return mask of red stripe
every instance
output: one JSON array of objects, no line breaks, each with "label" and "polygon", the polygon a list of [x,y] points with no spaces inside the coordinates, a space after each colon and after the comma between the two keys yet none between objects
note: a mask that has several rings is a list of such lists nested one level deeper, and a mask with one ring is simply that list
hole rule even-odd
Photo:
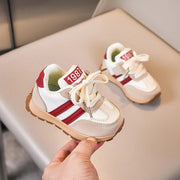
[{"label": "red stripe", "polygon": [[74,112],[74,113],[63,120],[62,121],[68,125],[74,121],[78,118],[83,114],[86,112],[81,108],[78,109],[78,110]]},{"label": "red stripe", "polygon": [[45,73],[44,75],[44,68],[39,75],[38,79],[36,80],[37,86],[43,88],[44,86],[43,81]]},{"label": "red stripe", "polygon": [[123,75],[121,74],[119,75],[112,75],[113,77],[117,79],[119,77]]},{"label": "red stripe", "polygon": [[108,60],[107,59],[107,54],[105,52],[104,57],[104,59]]},{"label": "red stripe", "polygon": [[122,81],[121,82],[122,85],[124,85],[130,81],[132,80],[131,77],[128,76],[127,78]]},{"label": "red stripe", "polygon": [[68,101],[62,105],[50,112],[49,113],[54,116],[58,116],[60,114],[64,112],[74,105],[70,99],[69,101]]},{"label": "red stripe", "polygon": [[129,51],[125,54],[120,57],[122,59],[127,61],[128,60],[132,57],[134,56],[133,53],[133,51],[131,50]]},{"label": "red stripe", "polygon": [[67,84],[71,85],[72,84],[76,81],[81,77],[83,73],[81,69],[77,66],[72,72],[67,75],[64,79],[67,83]]}]

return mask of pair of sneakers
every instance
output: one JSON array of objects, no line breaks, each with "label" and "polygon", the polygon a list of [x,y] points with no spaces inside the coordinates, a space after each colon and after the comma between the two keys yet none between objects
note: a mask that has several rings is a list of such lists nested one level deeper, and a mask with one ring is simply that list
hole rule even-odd
[{"label": "pair of sneakers", "polygon": [[42,70],[36,81],[35,86],[26,101],[27,109],[34,115],[50,123],[54,124],[75,139],[82,140],[90,136],[96,138],[98,142],[111,140],[121,129],[124,123],[124,119],[120,110],[109,100],[101,95],[96,86],[97,83],[107,83],[108,79],[120,87],[128,98],[134,102],[138,103],[145,104],[151,101],[161,93],[160,88],[158,84],[146,70],[141,62],[149,60],[149,56],[145,54],[137,55],[132,49],[126,48],[121,43],[115,43],[109,46],[105,54],[104,59],[99,71],[91,73],[87,73],[78,66],[74,65],[66,72],[57,65],[55,64],[48,65],[45,69]]}]

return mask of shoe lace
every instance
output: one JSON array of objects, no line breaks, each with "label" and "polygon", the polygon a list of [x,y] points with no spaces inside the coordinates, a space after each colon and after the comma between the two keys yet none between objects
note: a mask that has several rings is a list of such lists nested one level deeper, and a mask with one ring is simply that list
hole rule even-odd
[{"label": "shoe lace", "polygon": [[146,72],[146,70],[142,63],[143,62],[147,62],[149,59],[149,55],[145,54],[141,54],[137,55],[134,51],[134,56],[128,60],[129,61],[124,62],[123,66],[127,71],[125,75],[125,76],[129,75],[127,74],[134,75],[134,77],[138,77],[142,75]]},{"label": "shoe lace", "polygon": [[69,93],[71,97],[73,104],[78,105],[82,103],[85,103],[86,107],[91,108],[101,97],[101,96],[98,92],[96,88],[96,84],[99,83],[107,83],[108,81],[108,79],[106,75],[102,74],[101,75],[101,71],[96,71],[96,72],[88,74],[84,80],[79,84],[73,87],[72,88]]}]

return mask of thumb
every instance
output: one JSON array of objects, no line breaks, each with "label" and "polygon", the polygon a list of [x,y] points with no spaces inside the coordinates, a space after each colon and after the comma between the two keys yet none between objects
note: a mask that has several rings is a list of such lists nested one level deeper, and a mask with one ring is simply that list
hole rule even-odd
[{"label": "thumb", "polygon": [[81,141],[73,151],[72,153],[75,152],[73,153],[77,152],[80,153],[84,155],[89,159],[90,159],[91,155],[95,152],[97,144],[97,142],[95,138],[91,137],[90,138],[86,138],[88,139],[86,140]]}]

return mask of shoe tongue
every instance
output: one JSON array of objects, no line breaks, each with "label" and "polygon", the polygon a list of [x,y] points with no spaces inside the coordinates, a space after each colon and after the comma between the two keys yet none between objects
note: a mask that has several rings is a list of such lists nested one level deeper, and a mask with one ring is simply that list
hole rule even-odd
[{"label": "shoe tongue", "polygon": [[126,61],[133,57],[134,56],[133,53],[132,49],[128,48],[124,48],[120,53],[121,54],[118,54],[115,58],[115,59],[117,62],[122,60]]},{"label": "shoe tongue", "polygon": [[60,87],[61,88],[65,87],[69,85],[72,85],[80,83],[85,77],[85,75],[84,71],[77,66],[78,65],[73,65],[64,76],[61,77],[58,81],[58,83]]}]

